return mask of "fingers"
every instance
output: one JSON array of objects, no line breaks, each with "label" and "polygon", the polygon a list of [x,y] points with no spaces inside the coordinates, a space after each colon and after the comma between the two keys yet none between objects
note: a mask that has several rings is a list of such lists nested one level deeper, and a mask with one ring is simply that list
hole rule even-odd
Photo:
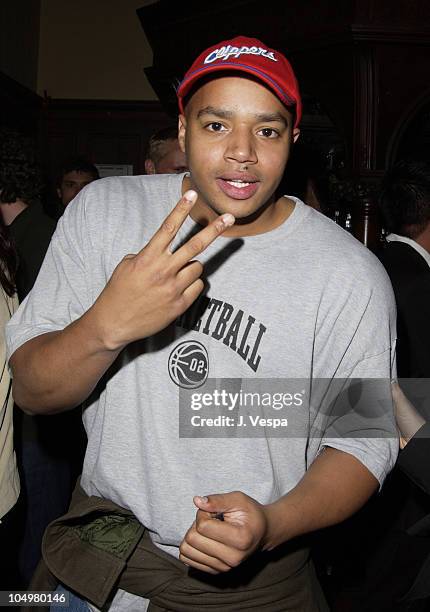
[{"label": "fingers", "polygon": [[204,282],[199,278],[191,284],[188,288],[183,291],[182,298],[183,301],[181,307],[181,312],[185,312],[198,297],[204,289]]},{"label": "fingers", "polygon": [[172,255],[171,263],[177,271],[182,268],[189,262],[202,252],[220,235],[228,228],[234,224],[235,219],[229,212],[216,219],[199,232],[192,237]]},{"label": "fingers", "polygon": [[194,190],[189,190],[182,197],[169,215],[165,219],[160,227],[148,243],[145,248],[156,249],[161,252],[167,249],[190,212],[197,199],[197,194]]},{"label": "fingers", "polygon": [[208,516],[207,512],[198,511],[196,518],[196,530],[201,536],[225,546],[234,548],[240,550],[246,550],[250,542],[245,530],[240,528],[237,524],[232,524],[227,521],[221,521]]},{"label": "fingers", "polygon": [[219,574],[220,572],[211,567],[210,566],[199,563],[183,555],[179,555],[179,560],[183,562],[186,565],[193,568],[210,574],[215,575]]},{"label": "fingers", "polygon": [[[243,552],[234,548],[225,545],[203,536],[195,530],[189,533],[181,545],[181,552],[188,557],[202,563],[208,564],[215,568],[214,561],[216,561],[216,568],[220,571],[226,571],[239,565],[243,558]],[[214,562],[209,562],[209,559],[213,559]]]},{"label": "fingers", "polygon": [[192,261],[185,265],[184,268],[177,273],[177,277],[178,285],[181,291],[184,291],[197,280],[199,279],[203,271],[203,265],[198,261]]},{"label": "fingers", "polygon": [[[200,570],[203,566],[219,572],[225,572],[238,565],[242,559],[239,552],[203,536],[197,532],[196,523],[191,526],[180,546],[180,559],[185,563]],[[208,569],[203,569],[203,571],[208,571]]]},{"label": "fingers", "polygon": [[[201,497],[197,496],[193,498],[195,504],[199,509],[192,527],[188,530],[180,547],[180,559],[185,563],[195,568],[212,573],[225,572],[241,564],[249,555],[253,553],[261,542],[265,527],[264,524],[265,518],[259,503],[238,491],[227,494],[213,495]],[[215,517],[221,513],[225,520],[219,520]],[[209,510],[201,510],[202,506]]]},{"label": "fingers", "polygon": [[216,571],[214,573],[230,571],[231,566],[217,558],[211,555],[206,554],[199,549],[194,548],[184,541],[180,548],[180,554],[179,559],[188,565],[204,571]]},{"label": "fingers", "polygon": [[238,491],[233,491],[228,493],[212,494],[208,496],[194,496],[193,501],[198,508],[207,512],[218,512],[231,511],[243,505],[245,497],[244,494]]}]

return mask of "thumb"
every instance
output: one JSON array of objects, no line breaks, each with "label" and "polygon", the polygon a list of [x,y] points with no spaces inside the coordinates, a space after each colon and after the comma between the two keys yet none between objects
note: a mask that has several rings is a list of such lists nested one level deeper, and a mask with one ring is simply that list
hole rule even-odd
[{"label": "thumb", "polygon": [[230,504],[228,504],[224,494],[214,494],[207,496],[195,496],[193,500],[197,508],[206,512],[214,513],[220,513],[228,511]]}]

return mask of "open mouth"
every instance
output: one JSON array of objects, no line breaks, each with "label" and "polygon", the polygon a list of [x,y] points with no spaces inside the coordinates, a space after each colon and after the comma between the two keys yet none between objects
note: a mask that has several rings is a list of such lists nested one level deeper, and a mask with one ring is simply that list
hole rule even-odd
[{"label": "open mouth", "polygon": [[247,180],[236,178],[221,177],[215,180],[218,186],[224,194],[233,199],[241,200],[250,198],[255,194],[259,187],[259,181],[255,179],[253,180]]},{"label": "open mouth", "polygon": [[248,186],[253,183],[248,182],[232,180],[227,180],[226,182],[231,185],[240,189],[244,188]]}]

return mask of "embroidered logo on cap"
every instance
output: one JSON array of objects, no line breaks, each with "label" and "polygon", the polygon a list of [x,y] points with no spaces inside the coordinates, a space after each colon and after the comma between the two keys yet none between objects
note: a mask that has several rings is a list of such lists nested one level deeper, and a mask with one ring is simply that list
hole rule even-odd
[{"label": "embroidered logo on cap", "polygon": [[263,48],[254,46],[253,47],[243,46],[239,48],[229,45],[215,50],[208,54],[204,61],[206,65],[220,59],[226,60],[231,57],[239,58],[242,55],[260,55],[275,62],[279,61],[275,57],[273,52]]}]

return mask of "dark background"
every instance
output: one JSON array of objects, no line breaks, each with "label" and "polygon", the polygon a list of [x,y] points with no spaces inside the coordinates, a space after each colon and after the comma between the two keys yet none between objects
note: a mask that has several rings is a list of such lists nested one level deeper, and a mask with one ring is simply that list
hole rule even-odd
[{"label": "dark background", "polygon": [[59,160],[70,154],[82,154],[98,164],[133,164],[135,174],[142,173],[147,140],[154,130],[176,120],[175,88],[187,67],[200,51],[217,41],[240,34],[255,36],[287,54],[297,72],[304,100],[302,134],[286,179],[286,190],[300,195],[303,183],[310,176],[315,179],[324,211],[331,216],[336,208],[343,213],[353,210],[354,232],[362,241],[365,216],[377,235],[378,222],[373,204],[381,176],[395,160],[403,157],[430,158],[430,4],[425,0],[342,0],[338,1],[299,0],[233,0],[204,3],[193,0],[182,3],[160,0],[137,10],[137,17],[153,51],[153,66],[143,69],[159,100],[60,99],[47,96],[43,98],[5,74],[0,72],[0,126],[14,127],[34,138],[43,165],[48,176],[55,176]]}]

